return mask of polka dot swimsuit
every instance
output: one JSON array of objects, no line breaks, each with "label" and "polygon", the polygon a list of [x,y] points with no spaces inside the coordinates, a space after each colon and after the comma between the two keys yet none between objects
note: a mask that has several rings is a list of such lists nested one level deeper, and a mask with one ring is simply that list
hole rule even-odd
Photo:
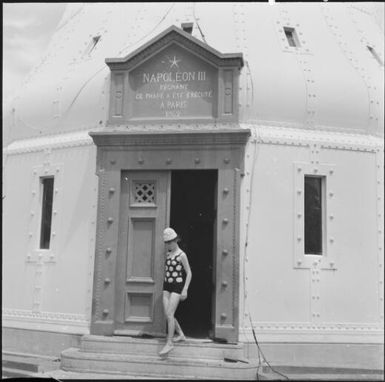
[{"label": "polka dot swimsuit", "polygon": [[178,255],[173,258],[167,258],[165,264],[165,275],[164,282],[167,283],[184,283],[185,279],[185,271],[183,265],[182,265],[180,257],[183,252],[180,252]]}]

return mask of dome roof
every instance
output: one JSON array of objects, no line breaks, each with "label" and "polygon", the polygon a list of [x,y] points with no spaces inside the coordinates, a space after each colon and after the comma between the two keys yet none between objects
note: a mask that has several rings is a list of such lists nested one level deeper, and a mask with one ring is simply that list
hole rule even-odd
[{"label": "dome roof", "polygon": [[245,64],[241,72],[240,87],[240,117],[242,122],[310,129],[328,129],[383,136],[384,112],[384,58],[384,35],[372,11],[346,3],[298,3],[294,4],[226,3],[87,3],[69,5],[55,32],[46,55],[25,81],[18,93],[4,111],[4,124],[10,135],[10,140],[35,136],[93,129],[107,123],[110,70],[104,61],[108,57],[125,57],[172,25],[180,26],[183,22],[193,22],[192,35],[221,53],[242,52]]}]

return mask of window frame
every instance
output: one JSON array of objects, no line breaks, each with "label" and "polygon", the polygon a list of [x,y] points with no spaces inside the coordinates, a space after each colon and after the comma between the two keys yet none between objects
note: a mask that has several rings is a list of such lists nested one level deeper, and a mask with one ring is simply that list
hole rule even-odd
[{"label": "window frame", "polygon": [[[293,234],[293,269],[307,268],[312,268],[315,264],[320,265],[322,269],[337,269],[335,252],[336,253],[335,237],[336,227],[334,221],[336,220],[335,211],[335,207],[337,200],[337,196],[335,191],[336,185],[335,179],[336,177],[336,168],[335,164],[299,162],[293,162],[293,169],[294,178],[293,185],[293,195],[294,199],[293,206]],[[316,254],[305,254],[304,241],[304,222],[305,218],[304,214],[305,192],[305,176],[313,176],[324,177],[321,187],[323,207],[322,210],[322,229],[323,235],[322,242],[323,248],[322,255]]]},{"label": "window frame", "polygon": [[[63,183],[64,167],[63,163],[54,163],[38,165],[32,168],[31,181],[31,189],[29,229],[28,236],[28,244],[26,258],[27,263],[40,261],[49,262],[57,262],[57,252],[59,233],[62,222]],[[41,179],[50,177],[54,178],[52,206],[51,235],[49,249],[40,248],[41,223],[42,219],[42,210],[43,186]]]}]

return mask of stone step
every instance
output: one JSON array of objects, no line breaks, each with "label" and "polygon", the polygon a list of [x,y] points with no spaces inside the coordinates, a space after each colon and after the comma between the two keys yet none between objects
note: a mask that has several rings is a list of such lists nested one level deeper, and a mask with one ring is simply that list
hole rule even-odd
[{"label": "stone step", "polygon": [[6,367],[2,367],[2,379],[11,378],[29,378],[33,376],[33,373],[29,371],[24,371],[16,369]]},{"label": "stone step", "polygon": [[2,368],[9,370],[16,370],[28,372],[33,373],[38,372],[42,372],[48,370],[52,370],[57,369],[59,365],[58,358],[45,356],[36,355],[21,353],[8,352],[2,351]]},{"label": "stone step", "polygon": [[[114,336],[110,337],[104,336],[86,335],[81,338],[80,350],[84,352],[95,353],[105,353],[141,355],[157,356],[159,352],[165,344],[165,339],[159,339],[155,338],[149,339],[136,338],[132,337]],[[174,345],[173,356],[177,357],[193,359],[211,359],[222,360],[226,358],[238,360],[244,360],[243,344],[225,344],[215,343],[211,340],[206,340],[187,338],[185,342],[179,342]]]},{"label": "stone step", "polygon": [[269,366],[264,366],[257,368],[257,372],[259,379],[272,380],[319,380],[358,381],[384,381],[384,374],[383,370],[359,369],[348,368],[314,367],[286,366],[278,365],[280,366],[273,366],[273,370]]},{"label": "stone step", "polygon": [[167,357],[152,356],[139,353],[136,355],[130,354],[99,353],[82,351],[76,348],[71,348],[62,352],[61,367],[64,371],[81,372],[111,373],[131,374],[139,376],[170,376],[191,379],[221,379],[232,380],[255,379],[256,375],[256,364],[243,360],[242,362],[228,361],[216,359],[176,357],[173,350]]}]

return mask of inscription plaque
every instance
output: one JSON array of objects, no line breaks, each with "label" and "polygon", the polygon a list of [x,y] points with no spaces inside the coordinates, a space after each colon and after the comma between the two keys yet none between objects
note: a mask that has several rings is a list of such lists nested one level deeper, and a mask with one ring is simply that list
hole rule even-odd
[{"label": "inscription plaque", "polygon": [[133,70],[129,74],[129,113],[131,119],[177,119],[200,118],[213,118],[216,111],[214,109],[217,102],[217,69],[191,53],[175,44],[166,48]]}]

